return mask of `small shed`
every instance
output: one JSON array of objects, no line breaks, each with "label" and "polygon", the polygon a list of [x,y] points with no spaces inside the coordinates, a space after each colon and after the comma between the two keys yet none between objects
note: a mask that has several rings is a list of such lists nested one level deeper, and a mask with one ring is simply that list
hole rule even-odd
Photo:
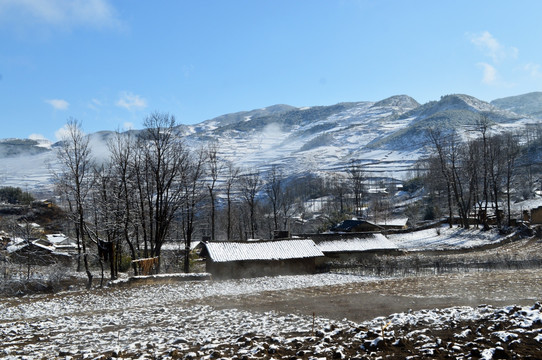
[{"label": "small shed", "polygon": [[206,259],[206,271],[210,273],[216,278],[236,278],[281,275],[314,273],[316,269],[316,259],[325,256],[311,239],[300,240],[261,241],[255,242],[204,242],[200,244],[202,250],[200,255]]}]

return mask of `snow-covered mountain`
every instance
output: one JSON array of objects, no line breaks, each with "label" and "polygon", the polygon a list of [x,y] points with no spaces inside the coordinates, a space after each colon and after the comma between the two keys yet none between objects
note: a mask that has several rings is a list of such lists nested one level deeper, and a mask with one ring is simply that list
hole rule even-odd
[{"label": "snow-covered mountain", "polygon": [[[321,173],[346,170],[352,162],[362,165],[368,176],[402,178],[406,177],[413,165],[427,150],[426,130],[431,127],[457,132],[463,139],[473,135],[471,130],[482,114],[491,121],[493,131],[501,131],[539,122],[540,106],[537,102],[540,98],[531,94],[503,99],[488,103],[467,95],[444,95],[439,101],[432,101],[422,105],[408,95],[398,95],[376,102],[367,101],[298,108],[287,105],[275,105],[266,108],[223,115],[194,125],[180,125],[176,130],[190,146],[199,147],[210,141],[218,142],[221,157],[232,161],[239,167],[250,170],[257,169],[263,172],[274,164],[282,166],[286,174]],[[56,166],[55,145],[34,140],[0,139],[0,182],[5,185],[34,189],[49,184]],[[106,156],[106,142],[114,132],[102,131],[91,135],[91,142],[97,158]]]}]

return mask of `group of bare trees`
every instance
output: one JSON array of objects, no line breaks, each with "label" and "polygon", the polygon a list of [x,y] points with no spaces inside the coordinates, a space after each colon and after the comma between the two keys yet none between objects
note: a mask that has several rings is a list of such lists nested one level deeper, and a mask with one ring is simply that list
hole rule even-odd
[{"label": "group of bare trees", "polygon": [[162,246],[170,237],[173,222],[181,222],[186,246],[189,250],[198,205],[201,200],[204,180],[204,151],[190,151],[175,134],[175,119],[168,114],[153,113],[144,120],[145,130],[137,136],[117,133],[115,138],[108,143],[110,157],[99,163],[92,157],[90,139],[83,133],[80,122],[71,118],[66,125],[66,134],[58,153],[63,169],[56,181],[73,224],[80,255],[88,276],[88,286],[92,285],[92,274],[89,269],[89,247],[96,249],[103,259],[111,263],[111,278],[116,278],[124,247],[128,250],[131,259],[160,257]]},{"label": "group of bare trees", "polygon": [[[220,158],[218,144],[214,142],[206,144],[205,148],[190,148],[177,133],[175,119],[170,114],[154,113],[145,118],[143,132],[117,132],[108,142],[108,158],[99,160],[93,156],[90,139],[83,131],[81,123],[73,118],[67,121],[65,136],[57,153],[63,169],[56,177],[57,188],[62,197],[78,246],[78,268],[87,272],[89,288],[93,279],[91,268],[97,261],[101,266],[103,279],[104,262],[110,264],[111,278],[116,278],[121,264],[126,258],[137,260],[161,257],[163,245],[168,242],[183,244],[183,271],[190,271],[189,255],[195,235],[212,240],[246,240],[250,238],[269,237],[274,230],[286,228],[301,198],[293,195],[286,185],[286,179],[280,167],[274,166],[265,174],[252,170],[241,170],[230,161]],[[137,274],[139,268],[132,262],[133,271]]]},{"label": "group of bare trees", "polygon": [[[516,161],[520,153],[520,148],[517,136],[511,133],[492,133],[490,123],[487,117],[482,116],[476,127],[473,139],[466,141],[461,141],[455,132],[447,132],[434,128],[428,130],[427,134],[434,153],[427,160],[427,166],[426,185],[431,189],[432,193],[444,194],[450,226],[453,222],[454,214],[458,214],[459,224],[467,229],[476,218],[476,223],[488,227],[489,218],[492,213],[498,227],[510,226],[511,220],[511,195],[513,188],[513,179],[517,172]],[[505,219],[504,210],[507,215]]]}]

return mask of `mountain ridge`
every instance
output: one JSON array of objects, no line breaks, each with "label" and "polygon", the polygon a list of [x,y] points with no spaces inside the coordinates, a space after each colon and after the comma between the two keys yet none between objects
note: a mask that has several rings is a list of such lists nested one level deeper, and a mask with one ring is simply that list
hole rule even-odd
[{"label": "mountain ridge", "polygon": [[[353,162],[360,164],[369,175],[402,178],[412,169],[417,160],[427,152],[426,130],[432,127],[438,127],[447,132],[454,132],[465,139],[472,135],[472,129],[482,116],[487,116],[496,132],[539,122],[538,109],[542,110],[536,99],[540,98],[542,104],[542,93],[532,93],[496,100],[490,103],[465,94],[452,94],[443,96],[438,100],[421,104],[408,95],[395,95],[379,101],[345,102],[327,106],[297,107],[281,104],[223,115],[192,125],[178,125],[175,130],[191,148],[204,147],[209,140],[218,143],[220,158],[231,161],[242,169],[254,169],[264,172],[273,165],[282,166],[288,176],[309,172],[321,174],[331,171],[344,171]],[[43,163],[55,164],[54,144],[48,147],[28,139],[20,140],[0,140],[0,179],[11,184],[22,183],[29,187],[49,185],[44,169],[33,169],[41,174],[41,181],[33,181],[36,175],[19,169],[25,162],[8,159],[33,159],[32,166],[36,167],[35,158],[40,156]],[[106,156],[106,142],[115,132],[106,130],[90,134],[92,147],[100,157]],[[138,134],[142,130],[132,130],[123,134]],[[2,147],[11,146],[10,150],[2,152]]]}]

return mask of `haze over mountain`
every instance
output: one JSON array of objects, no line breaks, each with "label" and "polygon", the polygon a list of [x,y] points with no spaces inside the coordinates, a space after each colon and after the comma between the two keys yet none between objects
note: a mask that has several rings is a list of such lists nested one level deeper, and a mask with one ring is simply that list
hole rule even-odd
[{"label": "haze over mountain", "polygon": [[[422,105],[408,95],[398,95],[376,102],[365,101],[299,108],[287,105],[274,105],[266,108],[227,114],[193,125],[180,125],[175,129],[189,146],[200,147],[213,140],[219,145],[219,157],[230,160],[243,169],[264,171],[273,165],[280,165],[287,175],[309,173],[320,174],[331,171],[343,171],[353,162],[360,163],[368,176],[402,178],[408,176],[415,162],[427,152],[426,130],[431,127],[437,127],[447,132],[455,132],[464,139],[477,135],[471,130],[483,114],[491,121],[493,131],[499,132],[538,123],[542,117],[542,93],[532,93],[495,100],[488,103],[467,95],[459,94],[442,96],[439,101],[432,101]],[[19,186],[30,190],[50,185],[56,168],[55,144],[43,140],[17,139],[0,140],[0,180],[3,186]],[[112,130],[90,134],[95,157],[99,160],[107,155],[106,142],[115,134]]]}]

